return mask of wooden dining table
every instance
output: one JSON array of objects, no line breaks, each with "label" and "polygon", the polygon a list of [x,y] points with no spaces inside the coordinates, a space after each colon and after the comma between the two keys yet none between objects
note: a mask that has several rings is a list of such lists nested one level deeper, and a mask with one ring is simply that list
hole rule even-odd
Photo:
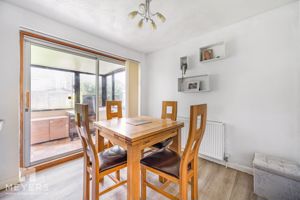
[{"label": "wooden dining table", "polygon": [[181,130],[184,126],[183,122],[174,121],[167,119],[161,119],[145,116],[142,116],[134,118],[116,118],[109,120],[103,120],[94,122],[95,127],[97,130],[96,139],[96,143],[99,152],[104,150],[104,139],[108,139],[112,144],[120,146],[127,150],[127,200],[140,200],[140,184],[141,180],[140,175],[140,162],[144,149],[164,140],[169,138],[173,138],[173,142],[170,148],[179,153],[181,152]]}]

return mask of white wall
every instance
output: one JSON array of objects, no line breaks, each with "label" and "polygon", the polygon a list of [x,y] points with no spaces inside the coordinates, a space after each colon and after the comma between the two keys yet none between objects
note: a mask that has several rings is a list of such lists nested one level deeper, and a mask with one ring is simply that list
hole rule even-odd
[{"label": "white wall", "polygon": [[[280,156],[300,162],[300,56],[299,1],[248,19],[227,27],[150,54],[146,56],[147,72],[147,85],[144,89],[147,100],[145,114],[160,116],[162,100],[177,100],[179,104],[178,116],[189,117],[189,106],[194,104],[208,103],[208,119],[220,121],[226,123],[226,151],[231,155],[229,162],[244,166],[250,167],[254,152],[261,152]],[[212,75],[213,91],[206,93],[190,94],[177,92],[177,78],[181,76],[179,68],[179,58],[186,55],[190,56],[192,61],[192,69],[187,71],[187,76],[207,73]],[[220,61],[204,64],[199,63],[199,47],[223,40],[228,41],[228,58]]]},{"label": "white wall", "polygon": [[104,51],[121,56],[135,60],[140,61],[142,66],[142,77],[143,75],[144,55],[140,53],[123,47],[113,43],[82,32],[74,28],[59,23],[6,3],[0,1],[0,95],[0,119],[5,119],[5,125],[3,130],[0,134],[0,188],[6,183],[15,182],[18,177],[19,155],[19,116],[18,118],[19,99],[19,27],[24,26],[30,28],[55,36],[62,38]]},{"label": "white wall", "polygon": [[[299,2],[297,2],[228,27],[148,55],[147,60],[147,71],[144,62],[144,55],[100,38],[90,35],[71,27],[59,23],[6,3],[0,1],[0,118],[5,120],[4,130],[0,134],[0,188],[3,184],[16,181],[18,174],[19,156],[18,152],[19,130],[19,119],[18,115],[19,99],[19,27],[24,26],[101,50],[125,57],[140,61],[142,65],[142,114],[160,116],[161,100],[179,100],[179,115],[187,117],[190,104],[208,103],[209,109],[208,118],[225,122],[227,126],[226,130],[227,136],[227,150],[231,155],[230,161],[236,163],[249,166],[254,152],[258,151],[282,156],[300,162],[300,129],[299,125],[300,117],[300,59]],[[198,94],[185,94],[177,92],[177,79],[180,75],[179,66],[179,57],[186,55],[192,56],[193,69],[189,70],[187,75],[207,73],[211,74],[213,78],[213,92]],[[229,57],[225,60],[204,65],[198,62],[198,47],[221,40],[228,40]]]}]

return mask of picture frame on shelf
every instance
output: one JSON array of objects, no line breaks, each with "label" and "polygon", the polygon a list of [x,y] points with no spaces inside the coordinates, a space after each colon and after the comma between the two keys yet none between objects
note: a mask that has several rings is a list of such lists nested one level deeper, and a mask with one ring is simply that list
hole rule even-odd
[{"label": "picture frame on shelf", "polygon": [[224,41],[200,47],[199,54],[200,62],[203,63],[209,63],[215,61],[217,61],[223,59],[227,57],[226,49],[226,45]]},{"label": "picture frame on shelf", "polygon": [[204,61],[214,59],[214,53],[213,49],[204,49],[201,54],[201,61]]},{"label": "picture frame on shelf", "polygon": [[195,92],[200,91],[201,82],[199,81],[194,81],[196,80],[187,82],[186,86],[186,90],[190,92]]},{"label": "picture frame on shelf", "polygon": [[207,92],[211,90],[210,85],[210,75],[208,74],[204,74],[200,75],[186,77],[178,78],[178,92],[190,93],[194,93]]}]

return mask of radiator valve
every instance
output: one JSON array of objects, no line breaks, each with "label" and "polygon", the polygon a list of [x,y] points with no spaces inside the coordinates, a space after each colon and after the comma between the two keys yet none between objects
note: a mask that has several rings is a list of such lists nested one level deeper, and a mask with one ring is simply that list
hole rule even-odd
[{"label": "radiator valve", "polygon": [[227,153],[225,153],[224,156],[224,161],[226,162],[230,161],[229,160],[230,155]]}]

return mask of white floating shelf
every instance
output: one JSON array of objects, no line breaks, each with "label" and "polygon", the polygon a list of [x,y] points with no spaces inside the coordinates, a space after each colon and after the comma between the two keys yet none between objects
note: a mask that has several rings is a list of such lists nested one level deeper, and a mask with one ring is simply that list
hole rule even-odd
[{"label": "white floating shelf", "polygon": [[208,74],[204,74],[204,75],[193,76],[189,77],[178,78],[178,92],[193,93],[206,92],[210,91],[210,77]]},{"label": "white floating shelf", "polygon": [[[221,42],[217,43],[201,47],[199,51],[200,58],[200,62],[203,63],[213,62],[216,61],[221,60],[225,58],[226,58],[226,46],[225,42]],[[210,54],[211,58],[209,59],[205,59],[204,56],[205,58],[204,52],[207,51],[209,55]]]}]

